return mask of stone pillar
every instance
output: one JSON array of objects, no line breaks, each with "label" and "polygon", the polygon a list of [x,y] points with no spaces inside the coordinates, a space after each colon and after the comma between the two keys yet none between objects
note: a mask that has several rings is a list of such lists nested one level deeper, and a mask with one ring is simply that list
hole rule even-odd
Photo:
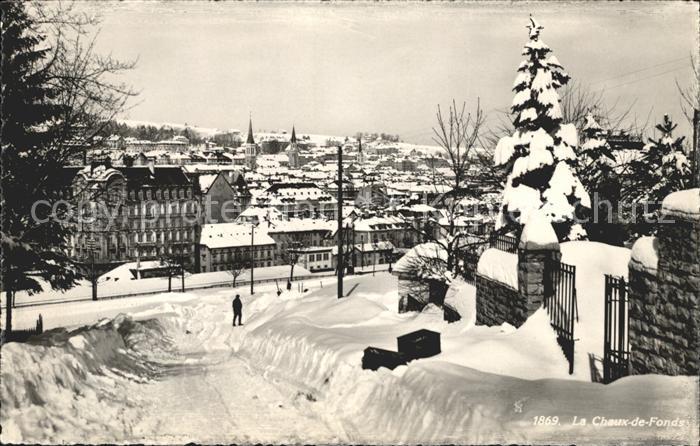
[{"label": "stone pillar", "polygon": [[523,229],[518,249],[518,290],[523,299],[525,319],[542,306],[547,291],[552,289],[553,284],[549,283],[548,265],[552,262],[558,262],[562,259],[557,236],[551,224],[543,215],[537,213],[529,218]]},{"label": "stone pillar", "polygon": [[525,318],[529,317],[533,313],[542,306],[546,291],[552,288],[552,284],[546,282],[549,280],[548,273],[548,264],[553,261],[557,262],[561,260],[561,254],[558,243],[556,247],[549,246],[538,249],[537,247],[526,247],[518,249],[518,290],[523,299],[525,314]]}]

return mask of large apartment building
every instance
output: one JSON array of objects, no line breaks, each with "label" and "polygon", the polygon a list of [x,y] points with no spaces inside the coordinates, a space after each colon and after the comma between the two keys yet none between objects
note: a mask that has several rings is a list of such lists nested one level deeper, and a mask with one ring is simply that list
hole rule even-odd
[{"label": "large apartment building", "polygon": [[180,167],[113,167],[109,163],[103,164],[94,163],[84,168],[71,170],[74,176],[71,182],[72,196],[77,206],[77,214],[74,222],[76,230],[72,237],[72,256],[80,263],[87,265],[95,264],[98,271],[106,271],[124,262],[170,258],[183,261],[188,269],[197,269],[195,251],[201,226],[200,197],[198,191]]}]

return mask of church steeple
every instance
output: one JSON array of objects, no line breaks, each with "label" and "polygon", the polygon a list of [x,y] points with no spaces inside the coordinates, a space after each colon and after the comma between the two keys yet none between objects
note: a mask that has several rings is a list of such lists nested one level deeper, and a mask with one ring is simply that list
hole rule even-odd
[{"label": "church steeple", "polygon": [[356,158],[357,163],[361,165],[364,164],[365,158],[365,156],[362,149],[362,141],[361,137],[359,138],[358,139],[358,152]]},{"label": "church steeple", "polygon": [[295,126],[293,125],[292,133],[289,147],[287,151],[288,159],[288,163],[289,167],[295,169],[300,167],[300,160],[297,139],[295,130]]},{"label": "church steeple", "polygon": [[252,123],[252,115],[249,120],[249,125],[247,139],[245,146],[245,163],[247,167],[251,170],[255,170],[257,164],[256,160],[257,156],[257,147],[254,140],[253,136]]},{"label": "church steeple", "polygon": [[252,120],[252,114],[249,119],[249,126],[247,139],[246,144],[255,144],[254,137],[253,139]]}]

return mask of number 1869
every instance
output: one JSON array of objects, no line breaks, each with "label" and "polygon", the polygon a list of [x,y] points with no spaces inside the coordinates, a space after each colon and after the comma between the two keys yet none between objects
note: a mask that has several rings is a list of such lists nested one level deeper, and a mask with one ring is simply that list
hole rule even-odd
[{"label": "number 1869", "polygon": [[547,425],[545,426],[554,425],[558,425],[559,423],[559,417],[557,416],[537,416],[533,417],[533,425]]}]

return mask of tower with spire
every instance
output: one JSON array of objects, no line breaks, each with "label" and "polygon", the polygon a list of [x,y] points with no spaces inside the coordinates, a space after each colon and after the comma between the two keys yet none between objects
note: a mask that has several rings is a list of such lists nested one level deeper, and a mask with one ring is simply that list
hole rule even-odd
[{"label": "tower with spire", "polygon": [[254,140],[252,126],[252,114],[249,119],[249,125],[247,138],[246,142],[244,146],[245,150],[245,164],[250,170],[254,170],[256,167],[257,150],[257,146]]},{"label": "tower with spire", "polygon": [[358,138],[358,152],[356,157],[356,161],[357,163],[360,167],[364,164],[365,160],[365,155],[362,148],[362,137]]},{"label": "tower with spire", "polygon": [[289,168],[295,169],[300,167],[299,155],[299,151],[298,144],[295,131],[295,126],[293,126],[289,147],[287,151],[288,158]]}]

